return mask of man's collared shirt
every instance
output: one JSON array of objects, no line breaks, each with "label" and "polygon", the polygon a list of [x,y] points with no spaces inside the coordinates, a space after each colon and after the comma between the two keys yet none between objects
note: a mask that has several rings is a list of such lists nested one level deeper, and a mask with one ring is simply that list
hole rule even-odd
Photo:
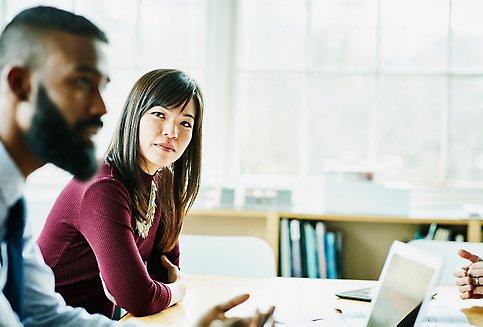
[{"label": "man's collared shirt", "polygon": [[[55,292],[54,274],[44,262],[40,252],[32,236],[27,218],[27,224],[23,239],[24,243],[23,255],[24,259],[25,282],[24,309],[24,319],[20,321],[2,292],[0,292],[0,326],[8,326],[8,327],[33,325],[38,326],[63,326],[70,327],[93,326],[114,326],[118,323],[100,315],[91,315],[81,308],[74,308],[67,306],[61,296]],[[26,180],[6,150],[4,144],[0,140],[0,254],[1,258],[0,269],[0,290],[4,289],[7,279],[7,270],[8,262],[6,252],[5,236],[7,232],[6,227],[7,214],[10,207],[22,196]],[[140,326],[140,323],[134,320],[129,320],[121,326]]]}]

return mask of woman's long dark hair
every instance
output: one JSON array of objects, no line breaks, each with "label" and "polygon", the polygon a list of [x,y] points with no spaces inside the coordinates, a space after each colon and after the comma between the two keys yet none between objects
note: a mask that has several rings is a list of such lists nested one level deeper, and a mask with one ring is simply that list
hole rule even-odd
[{"label": "woman's long dark hair", "polygon": [[140,120],[146,111],[155,106],[160,106],[168,109],[181,106],[184,108],[192,99],[196,109],[191,141],[180,158],[168,167],[165,167],[157,173],[156,182],[158,189],[158,196],[161,200],[162,220],[157,232],[159,241],[157,247],[164,252],[171,250],[176,243],[183,223],[184,217],[192,205],[199,191],[201,168],[202,123],[203,113],[203,98],[198,84],[184,72],[171,69],[158,69],[149,72],[142,76],[134,85],[126,101],[117,127],[106,153],[106,161],[117,168],[124,183],[130,194],[133,219],[146,220],[149,192],[143,181],[143,172],[139,164],[139,132]]}]

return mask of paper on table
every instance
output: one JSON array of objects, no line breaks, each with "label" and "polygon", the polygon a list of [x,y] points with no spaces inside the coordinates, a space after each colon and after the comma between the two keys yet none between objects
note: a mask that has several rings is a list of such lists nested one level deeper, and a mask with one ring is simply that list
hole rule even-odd
[{"label": "paper on table", "polygon": [[[461,311],[452,309],[451,307],[438,305],[439,306],[433,305],[428,308],[427,312],[423,321],[423,326],[441,326],[442,324],[446,325],[457,326],[471,326],[468,321],[465,315]],[[351,319],[350,320],[355,322],[358,320],[364,320],[367,315],[369,314],[369,310],[361,310],[361,308],[346,306],[341,306],[335,309],[340,311],[342,316],[347,320]]]},{"label": "paper on table", "polygon": [[427,326],[436,325],[440,326],[443,324],[450,324],[453,326],[457,325],[460,326],[471,326],[468,321],[465,315],[461,311],[453,309],[447,306],[436,305],[434,306],[430,306],[426,315],[423,321],[423,326]]},{"label": "paper on table", "polygon": [[[275,311],[274,316],[275,322],[275,326],[286,327],[337,326],[360,326],[364,325],[367,316],[370,310],[367,306],[352,305],[352,302],[343,302],[335,309],[342,313],[325,314],[314,312],[314,313],[288,310]],[[448,306],[433,305],[428,308],[428,311],[422,325],[426,327],[437,326],[467,327],[470,326],[466,317],[461,311],[455,310]]]},{"label": "paper on table", "polygon": [[321,327],[328,326],[326,327],[339,326],[341,327],[346,326],[350,327],[353,326],[362,326],[361,321],[363,324],[364,320],[362,319],[358,319],[355,321],[351,318],[346,319],[340,314],[334,313],[325,316],[322,318],[312,320],[308,320],[306,316],[304,317],[299,316],[299,319],[294,319],[297,317],[292,317],[291,316],[292,320],[277,320],[277,317],[275,317],[275,327]]},{"label": "paper on table", "polygon": [[273,317],[276,323],[283,324],[284,326],[297,325],[304,326],[304,324],[311,324],[314,322],[323,320],[327,318],[327,315],[325,314],[314,312],[313,313],[307,312],[303,312],[296,310],[275,310]]}]

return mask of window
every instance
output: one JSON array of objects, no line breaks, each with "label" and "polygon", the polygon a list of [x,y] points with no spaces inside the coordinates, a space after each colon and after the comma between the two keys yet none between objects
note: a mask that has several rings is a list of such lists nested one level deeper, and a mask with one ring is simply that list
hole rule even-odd
[{"label": "window", "polygon": [[386,181],[407,181],[417,184],[440,184],[455,182],[483,182],[483,132],[477,126],[483,119],[482,101],[483,31],[477,15],[483,8],[479,1],[398,0],[328,0],[294,1],[240,0],[239,5],[239,57],[237,62],[235,102],[243,137],[240,143],[241,176],[275,174],[281,178],[296,175],[314,178],[323,174],[325,168],[336,166],[371,166],[376,172],[376,177]]},{"label": "window", "polygon": [[[168,67],[183,69],[200,82],[205,96],[203,186],[253,186],[294,187],[320,180],[328,167],[370,167],[376,171],[376,178],[385,181],[405,181],[417,185],[483,185],[483,68],[483,27],[480,22],[483,5],[479,0],[224,0],[141,0],[122,2],[114,0],[70,0],[60,5],[85,15],[105,29],[111,41],[109,52],[113,81],[104,94],[109,110],[104,127],[97,139],[99,157],[105,151],[125,98],[134,81],[148,69]],[[0,0],[2,25],[21,9],[37,3],[59,5],[57,1],[26,1]],[[57,178],[38,177],[38,185],[66,183],[66,175],[49,169]]]},{"label": "window", "polygon": [[[109,113],[103,118],[104,127],[95,139],[98,157],[102,157],[109,143],[123,105],[129,91],[136,80],[147,71],[157,68],[177,68],[185,71],[203,86],[206,84],[207,0],[181,0],[177,1],[161,0],[118,1],[114,0],[74,0],[66,1],[0,0],[0,23],[2,27],[21,10],[36,5],[50,5],[75,12],[89,18],[105,31],[109,39],[108,55],[110,64],[111,82],[103,93]],[[49,164],[30,175],[26,193],[34,234],[39,233],[50,209],[61,189],[72,176]]]}]

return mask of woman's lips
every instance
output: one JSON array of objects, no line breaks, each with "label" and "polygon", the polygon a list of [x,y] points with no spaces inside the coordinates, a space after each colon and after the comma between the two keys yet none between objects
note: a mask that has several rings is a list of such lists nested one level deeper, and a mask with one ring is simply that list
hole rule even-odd
[{"label": "woman's lips", "polygon": [[163,143],[159,144],[155,144],[164,151],[169,152],[175,152],[174,148],[170,145],[166,143]]}]

